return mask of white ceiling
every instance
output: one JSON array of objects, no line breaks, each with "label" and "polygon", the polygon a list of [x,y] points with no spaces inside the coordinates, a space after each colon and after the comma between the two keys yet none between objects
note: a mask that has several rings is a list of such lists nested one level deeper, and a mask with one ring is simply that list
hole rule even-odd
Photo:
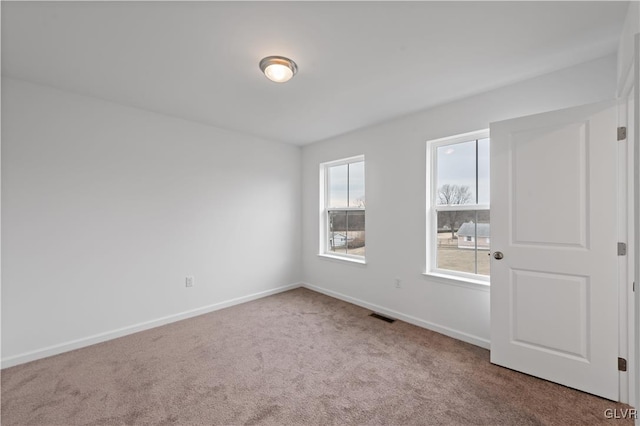
[{"label": "white ceiling", "polygon": [[[615,52],[628,2],[165,2],[129,2],[11,3],[2,1],[2,75],[33,81],[125,104],[280,141],[305,144],[476,93],[607,55]],[[270,83],[259,71],[258,62],[267,55],[285,55],[297,61],[299,73],[287,84]]]}]

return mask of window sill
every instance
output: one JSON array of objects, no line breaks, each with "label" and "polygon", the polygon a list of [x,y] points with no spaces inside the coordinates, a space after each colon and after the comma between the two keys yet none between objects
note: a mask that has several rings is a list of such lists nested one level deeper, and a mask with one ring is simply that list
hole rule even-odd
[{"label": "window sill", "polygon": [[340,261],[348,262],[362,265],[366,265],[366,261],[364,258],[360,259],[359,258],[334,255],[323,253],[319,253],[318,256],[325,259],[329,260]]},{"label": "window sill", "polygon": [[443,284],[451,285],[460,287],[469,288],[477,290],[489,292],[490,290],[490,282],[477,279],[467,278],[432,272],[428,273],[423,273],[423,277],[432,279],[432,281]]}]

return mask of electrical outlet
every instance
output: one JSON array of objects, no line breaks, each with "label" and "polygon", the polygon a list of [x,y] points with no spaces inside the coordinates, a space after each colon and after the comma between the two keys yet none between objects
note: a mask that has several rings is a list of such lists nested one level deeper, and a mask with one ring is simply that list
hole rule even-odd
[{"label": "electrical outlet", "polygon": [[394,282],[395,284],[395,288],[401,288],[401,280],[399,278],[395,278]]},{"label": "electrical outlet", "polygon": [[192,276],[186,276],[185,283],[186,287],[193,287],[194,285],[194,277]]}]

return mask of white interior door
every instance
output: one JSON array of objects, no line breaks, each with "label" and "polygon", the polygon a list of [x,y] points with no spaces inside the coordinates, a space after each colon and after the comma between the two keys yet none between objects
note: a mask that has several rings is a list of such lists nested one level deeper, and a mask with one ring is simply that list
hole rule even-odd
[{"label": "white interior door", "polygon": [[610,399],[618,401],[618,324],[616,158],[617,107],[613,101],[493,123],[490,128],[491,146],[491,362],[503,366]]}]

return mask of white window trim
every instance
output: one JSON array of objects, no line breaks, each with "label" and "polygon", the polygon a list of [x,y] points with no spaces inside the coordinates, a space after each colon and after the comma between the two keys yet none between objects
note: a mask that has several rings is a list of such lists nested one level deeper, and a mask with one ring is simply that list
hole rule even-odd
[{"label": "white window trim", "polygon": [[[437,217],[435,209],[436,204],[437,184],[435,177],[437,173],[437,158],[434,154],[439,147],[475,140],[489,138],[489,129],[476,131],[428,141],[426,143],[427,166],[426,181],[426,186],[428,193],[426,199],[426,251],[427,255],[425,276],[448,280],[453,280],[462,284],[481,285],[490,285],[490,277],[482,275],[437,268]],[[470,204],[472,205],[439,206],[438,209],[444,211],[477,210],[488,210],[491,206],[484,204]]]},{"label": "white window trim", "polygon": [[359,264],[366,264],[367,262],[363,256],[358,256],[346,254],[335,254],[323,253],[319,253],[318,256],[328,259],[332,260],[345,261],[351,262]]},{"label": "white window trim", "polygon": [[[327,168],[336,166],[363,161],[365,161],[365,155],[359,155],[334,161],[325,162],[320,164],[319,184],[320,190],[320,195],[319,204],[320,208],[319,215],[319,247],[318,256],[332,260],[345,261],[360,264],[366,264],[366,257],[348,254],[330,252],[328,249],[328,212],[327,203],[328,189]],[[345,207],[334,210],[355,211],[365,211],[366,218],[366,208]],[[366,161],[365,163],[365,181],[366,179]],[[366,181],[365,183],[365,195],[366,193]]]}]

